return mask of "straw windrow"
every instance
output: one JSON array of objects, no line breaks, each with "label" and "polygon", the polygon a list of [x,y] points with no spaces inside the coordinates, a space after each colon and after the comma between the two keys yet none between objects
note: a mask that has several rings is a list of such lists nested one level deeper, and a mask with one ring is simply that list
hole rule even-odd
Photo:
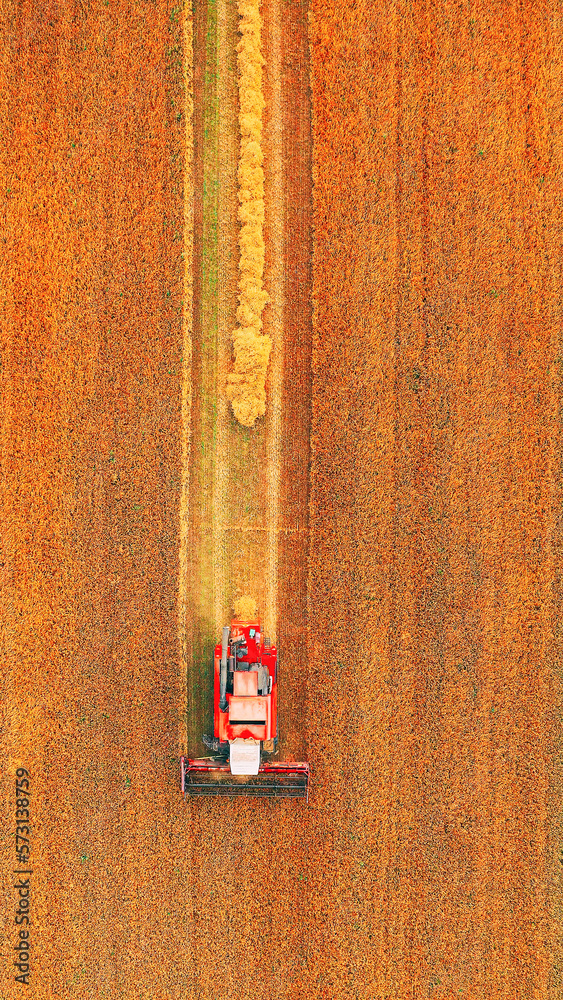
[{"label": "straw windrow", "polygon": [[240,40],[236,48],[239,73],[239,101],[240,155],[238,169],[238,217],[241,227],[239,238],[240,257],[239,261],[238,304],[236,316],[238,325],[232,334],[234,353],[234,368],[227,378],[226,393],[238,421],[245,426],[253,426],[257,418],[265,414],[265,381],[272,344],[271,337],[262,334],[262,310],[270,298],[263,287],[265,248],[263,232],[264,216],[264,180],[262,140],[262,113],[265,101],[262,92],[262,67],[265,61],[261,51],[261,21],[259,0],[238,0]]}]

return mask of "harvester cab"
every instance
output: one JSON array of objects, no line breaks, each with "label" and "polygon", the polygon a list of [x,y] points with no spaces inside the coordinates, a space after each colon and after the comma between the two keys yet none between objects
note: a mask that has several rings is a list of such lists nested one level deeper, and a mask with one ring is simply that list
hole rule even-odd
[{"label": "harvester cab", "polygon": [[272,759],[277,750],[277,649],[268,638],[263,638],[259,620],[247,621],[236,620],[222,629],[222,641],[216,645],[214,656],[214,719],[213,734],[202,737],[205,746],[213,752],[214,757],[197,759],[181,758],[183,793],[195,795],[243,795],[308,797],[309,765],[301,762],[281,763]]}]

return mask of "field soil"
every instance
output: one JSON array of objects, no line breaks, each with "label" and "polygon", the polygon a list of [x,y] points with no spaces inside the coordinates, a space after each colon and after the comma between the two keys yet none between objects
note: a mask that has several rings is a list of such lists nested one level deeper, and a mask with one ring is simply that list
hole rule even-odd
[{"label": "field soil", "polygon": [[[2,320],[2,672],[0,846],[3,886],[0,998],[41,1000],[302,1000],[558,1000],[563,994],[561,843],[562,377],[562,21],[557,7],[528,2],[481,4],[263,0],[267,249],[264,330],[274,339],[266,416],[252,432],[237,426],[221,393],[237,302],[235,15],[228,0],[198,0],[192,7],[107,0],[95,6],[7,0],[0,13],[0,147],[4,252],[0,261]],[[311,761],[310,802],[181,800],[178,756],[203,752],[200,735],[209,722],[209,652],[238,594],[251,592],[280,648],[282,755]],[[29,929],[30,985],[15,983],[14,951],[21,928]],[[29,862],[15,854],[17,808],[30,810]],[[23,808],[14,782],[19,767],[30,774],[29,805]],[[15,920],[28,898],[30,925]],[[29,877],[30,897],[16,886]]]}]

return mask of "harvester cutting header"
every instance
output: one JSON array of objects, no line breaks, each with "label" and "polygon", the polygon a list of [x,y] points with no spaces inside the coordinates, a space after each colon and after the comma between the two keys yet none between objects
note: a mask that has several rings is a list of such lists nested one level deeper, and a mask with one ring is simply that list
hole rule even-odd
[{"label": "harvester cutting header", "polygon": [[194,795],[246,795],[308,798],[309,765],[302,762],[280,763],[272,759],[277,750],[277,649],[267,637],[263,639],[259,619],[245,621],[237,619],[223,628],[222,641],[216,645],[214,657],[214,735],[203,735],[203,743],[217,756],[196,760],[181,758],[182,792]]}]

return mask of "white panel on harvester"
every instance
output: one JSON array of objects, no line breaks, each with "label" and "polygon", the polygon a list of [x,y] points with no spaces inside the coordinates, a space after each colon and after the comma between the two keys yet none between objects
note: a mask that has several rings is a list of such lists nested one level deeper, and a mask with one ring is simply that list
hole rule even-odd
[{"label": "white panel on harvester", "polygon": [[230,745],[230,765],[231,773],[235,775],[254,775],[258,774],[260,763],[260,741],[244,740],[239,738],[233,741]]}]

